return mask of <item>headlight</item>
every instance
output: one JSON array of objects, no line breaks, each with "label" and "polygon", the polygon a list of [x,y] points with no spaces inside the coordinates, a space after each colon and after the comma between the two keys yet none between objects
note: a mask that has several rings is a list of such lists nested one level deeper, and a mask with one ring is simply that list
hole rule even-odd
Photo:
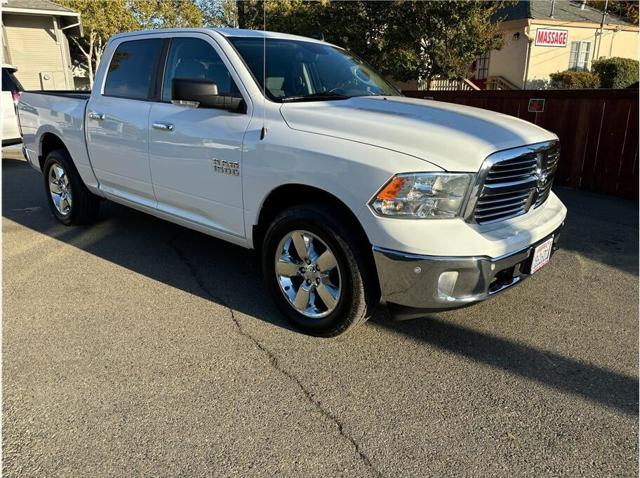
[{"label": "headlight", "polygon": [[406,218],[451,218],[460,216],[464,201],[473,175],[465,173],[417,173],[413,174],[400,174],[393,177],[377,194],[369,204],[376,213],[382,216]]}]

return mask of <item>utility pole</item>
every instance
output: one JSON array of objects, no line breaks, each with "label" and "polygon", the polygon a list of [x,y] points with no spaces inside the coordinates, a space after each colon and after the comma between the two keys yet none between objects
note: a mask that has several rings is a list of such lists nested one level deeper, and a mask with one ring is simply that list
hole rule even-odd
[{"label": "utility pole", "polygon": [[608,4],[609,0],[605,0],[605,4],[603,9],[599,33],[597,33],[597,54],[594,47],[593,60],[597,60],[600,56],[600,49],[604,30],[604,26],[607,14]]}]

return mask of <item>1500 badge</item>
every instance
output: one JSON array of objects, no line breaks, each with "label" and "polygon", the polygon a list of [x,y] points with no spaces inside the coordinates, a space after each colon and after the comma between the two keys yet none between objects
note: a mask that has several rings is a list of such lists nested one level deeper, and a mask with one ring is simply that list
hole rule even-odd
[{"label": "1500 badge", "polygon": [[216,159],[212,159],[214,171],[218,173],[235,176],[240,176],[239,169],[239,164],[238,162],[222,160]]}]

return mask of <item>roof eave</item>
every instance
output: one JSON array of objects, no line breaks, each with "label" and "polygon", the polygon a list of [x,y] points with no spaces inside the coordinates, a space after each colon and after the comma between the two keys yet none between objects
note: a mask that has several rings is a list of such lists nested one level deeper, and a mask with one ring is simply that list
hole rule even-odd
[{"label": "roof eave", "polygon": [[12,13],[30,15],[53,16],[63,16],[80,17],[80,14],[76,12],[70,11],[53,10],[39,9],[17,8],[13,7],[3,7],[2,10],[3,14],[6,13]]},{"label": "roof eave", "polygon": [[[600,23],[585,21],[573,21],[561,20],[550,18],[535,18],[530,20],[531,24],[542,25],[546,24],[560,26],[583,28],[599,28],[601,27]],[[637,25],[618,23],[604,23],[604,29],[608,30],[639,31],[640,29]]]}]

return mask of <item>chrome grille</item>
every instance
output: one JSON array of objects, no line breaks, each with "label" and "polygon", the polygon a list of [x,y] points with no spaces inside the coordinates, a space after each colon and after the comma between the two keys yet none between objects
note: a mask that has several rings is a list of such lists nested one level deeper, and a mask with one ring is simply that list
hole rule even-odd
[{"label": "chrome grille", "polygon": [[537,207],[543,204],[549,196],[553,176],[557,168],[559,156],[559,146],[557,140],[499,152],[488,157],[480,172],[470,204],[468,217],[478,224],[484,224],[503,220],[526,213],[532,207]]}]

